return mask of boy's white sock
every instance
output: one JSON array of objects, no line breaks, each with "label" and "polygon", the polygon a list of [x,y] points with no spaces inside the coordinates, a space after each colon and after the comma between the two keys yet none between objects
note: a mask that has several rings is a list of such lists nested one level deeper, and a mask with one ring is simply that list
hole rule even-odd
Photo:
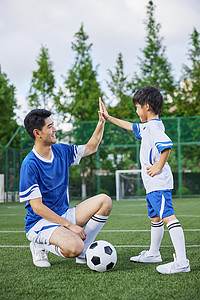
[{"label": "boy's white sock", "polygon": [[58,256],[65,257],[61,252],[60,249],[61,248],[52,244],[42,244],[34,243],[35,247],[38,249],[45,250],[54,254]]},{"label": "boy's white sock", "polygon": [[85,238],[84,244],[85,244],[83,252],[79,255],[79,258],[85,258],[85,254],[87,249],[92,242],[93,242],[97,235],[100,231],[104,225],[108,217],[109,216],[103,216],[95,214],[91,218],[87,223],[84,230],[85,230],[86,236],[86,240]]},{"label": "boy's white sock", "polygon": [[187,262],[185,244],[185,240],[183,230],[178,220],[176,219],[177,220],[170,221],[167,225],[170,235],[172,241],[176,254],[177,262],[178,262],[182,265],[183,265]]},{"label": "boy's white sock", "polygon": [[164,227],[162,219],[161,221],[156,223],[151,221],[151,243],[150,247],[149,252],[154,255],[158,254],[159,252],[160,245],[163,237],[164,231]]}]

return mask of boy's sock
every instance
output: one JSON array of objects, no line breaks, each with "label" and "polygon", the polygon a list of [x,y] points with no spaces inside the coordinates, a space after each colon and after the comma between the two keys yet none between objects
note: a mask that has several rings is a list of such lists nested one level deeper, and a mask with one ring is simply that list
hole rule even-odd
[{"label": "boy's sock", "polygon": [[151,243],[150,247],[149,252],[154,255],[158,254],[159,252],[160,245],[163,237],[164,231],[164,227],[162,219],[161,221],[156,223],[151,221]]},{"label": "boy's sock", "polygon": [[183,265],[187,262],[185,244],[185,242],[183,230],[178,220],[176,219],[177,220],[170,221],[167,225],[170,235],[174,248],[175,249],[177,262]]},{"label": "boy's sock", "polygon": [[54,254],[58,256],[65,257],[60,251],[60,247],[56,246],[52,244],[42,244],[34,243],[35,247],[39,250],[39,249],[44,250],[45,250]]},{"label": "boy's sock", "polygon": [[97,235],[104,225],[108,217],[109,216],[103,216],[95,214],[91,218],[87,223],[85,227],[86,238],[84,242],[85,246],[83,251],[80,255],[79,258],[85,258],[85,254],[87,249],[92,242],[93,242]]}]

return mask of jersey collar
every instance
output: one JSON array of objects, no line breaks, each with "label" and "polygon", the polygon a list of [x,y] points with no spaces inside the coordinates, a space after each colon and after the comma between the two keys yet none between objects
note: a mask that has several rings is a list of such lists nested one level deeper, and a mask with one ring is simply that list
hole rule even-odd
[{"label": "jersey collar", "polygon": [[44,158],[38,154],[34,147],[33,148],[32,150],[33,152],[36,156],[37,158],[44,162],[48,163],[52,163],[54,158],[53,150],[52,152],[52,156],[50,160]]}]

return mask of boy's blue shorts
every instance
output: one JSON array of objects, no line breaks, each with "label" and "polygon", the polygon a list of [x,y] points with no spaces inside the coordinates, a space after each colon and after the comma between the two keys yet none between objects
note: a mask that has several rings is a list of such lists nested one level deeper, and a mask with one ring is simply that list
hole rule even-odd
[{"label": "boy's blue shorts", "polygon": [[146,197],[148,209],[148,215],[150,218],[155,216],[157,215],[162,219],[169,216],[174,215],[174,211],[172,201],[172,190],[160,190],[158,191],[154,191],[147,194]]}]

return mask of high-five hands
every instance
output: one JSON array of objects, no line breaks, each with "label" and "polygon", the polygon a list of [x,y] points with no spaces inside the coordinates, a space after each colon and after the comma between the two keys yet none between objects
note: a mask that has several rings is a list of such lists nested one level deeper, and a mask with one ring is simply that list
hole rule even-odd
[{"label": "high-five hands", "polygon": [[99,97],[99,102],[100,110],[103,115],[103,116],[107,121],[109,117],[109,115],[101,99],[101,97]]},{"label": "high-five hands", "polygon": [[101,100],[101,97],[99,97],[99,112],[98,110],[99,116],[99,120],[101,123],[105,123],[105,117],[104,117],[102,104],[103,104]]}]

